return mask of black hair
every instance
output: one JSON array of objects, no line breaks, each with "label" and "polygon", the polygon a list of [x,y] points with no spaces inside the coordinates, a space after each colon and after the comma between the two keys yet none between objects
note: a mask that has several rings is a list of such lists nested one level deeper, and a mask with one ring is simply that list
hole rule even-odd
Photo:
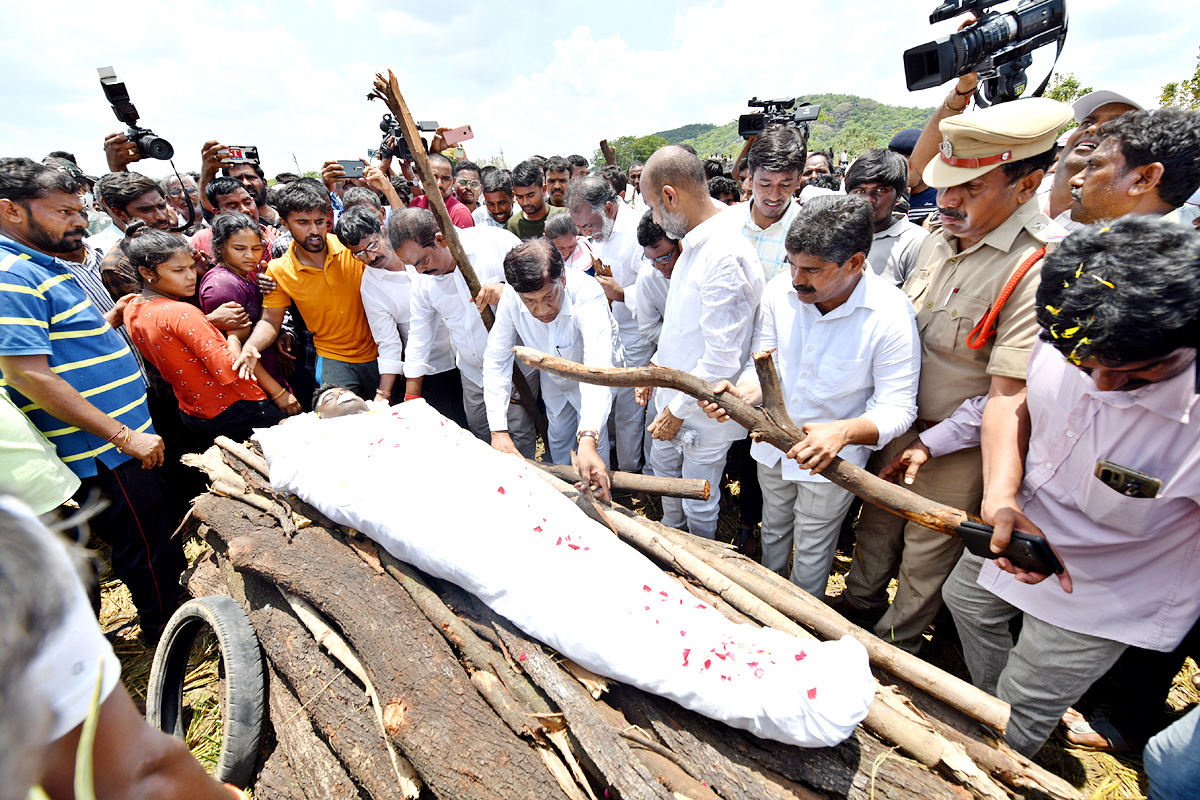
[{"label": "black hair", "polygon": [[707,179],[710,180],[715,177],[718,177],[724,174],[724,164],[718,159],[709,157],[703,160],[702,165]]},{"label": "black hair", "polygon": [[481,183],[487,175],[500,171],[499,168],[493,165],[484,165],[479,170]]},{"label": "black hair", "polygon": [[137,219],[130,223],[125,232],[125,238],[122,247],[131,264],[138,273],[144,286],[146,278],[141,272],[142,267],[154,273],[158,267],[178,252],[192,253],[191,245],[183,236],[149,227],[143,220]]},{"label": "black hair", "polygon": [[661,226],[654,222],[652,212],[647,210],[640,219],[637,228],[637,239],[640,246],[644,247],[653,246],[665,238],[669,238]]},{"label": "black hair", "polygon": [[506,281],[517,293],[525,293],[537,291],[543,287],[547,281],[556,281],[562,277],[565,267],[561,253],[545,239],[540,237],[525,241],[513,247],[506,255],[503,262]]},{"label": "black hair", "polygon": [[835,174],[818,173],[809,178],[806,185],[840,192],[842,184],[842,179]]},{"label": "black hair", "polygon": [[[573,234],[578,235],[578,229],[569,213],[557,213],[549,216],[545,224],[543,234],[544,238],[550,240]],[[577,181],[571,184],[572,188]]]},{"label": "black hair", "polygon": [[229,238],[240,231],[245,230],[252,230],[262,241],[262,232],[258,222],[245,213],[236,212],[218,214],[211,220],[212,234],[211,249],[219,262],[222,258],[222,250]]},{"label": "black hair", "polygon": [[517,187],[525,187],[532,186],[541,187],[544,183],[544,171],[534,160],[530,159],[520,163],[513,171],[511,182],[512,186]]},{"label": "black hair", "polygon": [[1200,342],[1200,289],[1195,278],[1200,272],[1200,238],[1191,227],[1168,222],[1154,216],[1127,215],[1105,227],[1093,226],[1069,236],[1043,261],[1035,308],[1042,338],[1074,362],[1093,357],[1108,363],[1144,361],[1164,357],[1180,347],[1195,348]]},{"label": "black hair", "polygon": [[825,158],[831,172],[836,165],[836,160],[833,155],[832,149],[826,150],[813,150],[808,152],[805,159],[805,163],[810,158],[814,156],[821,156]]},{"label": "black hair", "polygon": [[288,184],[299,180],[300,176],[294,173],[284,172],[276,175],[275,178],[276,184]]},{"label": "black hair", "polygon": [[573,154],[567,157],[568,162],[574,167],[581,167],[588,169],[590,166],[588,159],[580,154]]},{"label": "black hair", "polygon": [[628,180],[624,171],[617,165],[607,165],[600,169],[598,175],[610,184],[615,193],[619,195],[624,193],[628,185]]},{"label": "black hair", "polygon": [[451,168],[453,174],[453,162],[445,156],[439,153],[432,153],[428,155],[427,159],[430,164],[436,163],[442,163]]},{"label": "black hair", "polygon": [[474,162],[465,159],[454,165],[452,174],[456,177],[463,171],[473,171],[477,174],[481,174],[481,168]]},{"label": "black hair", "polygon": [[245,191],[253,198],[252,194],[240,180],[231,177],[224,176],[215,178],[205,186],[205,195],[213,209],[219,208],[219,198],[224,196],[233,194],[240,190]]},{"label": "black hair", "polygon": [[378,210],[382,211],[382,204],[378,195],[374,190],[359,186],[353,186],[346,189],[343,194],[343,208],[347,210],[356,206],[370,206]]},{"label": "black hair", "polygon": [[329,195],[322,184],[322,191],[317,191],[310,185],[305,183],[305,178],[284,187],[280,192],[276,209],[281,219],[285,221],[291,213],[299,211],[319,211],[326,214],[330,208]]},{"label": "black hair", "polygon": [[737,183],[731,178],[723,176],[716,176],[708,179],[708,190],[711,197],[718,200],[722,194],[726,194],[731,195],[735,198],[740,198],[740,191]]},{"label": "black hair", "polygon": [[150,191],[162,194],[156,182],[142,174],[131,172],[106,173],[99,181],[96,189],[103,203],[110,209],[124,212],[128,205],[138,197]]},{"label": "black hair", "polygon": [[569,175],[572,170],[570,162],[566,159],[560,156],[553,156],[546,160],[545,172],[565,172]]},{"label": "black hair", "polygon": [[864,184],[872,183],[892,187],[895,191],[898,199],[907,188],[908,176],[908,162],[905,157],[894,151],[887,149],[873,149],[867,151],[851,164],[845,175],[845,188],[848,192]]},{"label": "black hair", "polygon": [[[536,164],[544,173],[548,159],[540,155],[532,155],[528,160]],[[526,184],[517,184],[521,186]]]},{"label": "black hair", "polygon": [[1155,110],[1128,112],[1102,125],[1097,132],[1100,137],[1116,139],[1128,169],[1156,162],[1163,163],[1164,171],[1157,187],[1160,198],[1174,208],[1181,207],[1200,184],[1200,111],[1171,107],[1166,107]]},{"label": "black hair", "polygon": [[686,151],[692,155],[698,158],[698,154],[694,146],[687,144],[682,144],[676,145]]},{"label": "black hair", "polygon": [[383,233],[383,226],[377,215],[365,206],[359,206],[348,208],[339,216],[334,228],[334,233],[342,244],[348,247],[357,246],[366,236]]},{"label": "black hair", "polygon": [[56,150],[47,154],[46,158],[54,158],[68,161],[78,166],[78,163],[75,155],[66,151]]},{"label": "black hair", "polygon": [[513,181],[509,174],[502,170],[498,169],[481,177],[482,189],[483,194],[498,192],[503,192],[511,197],[513,194]]},{"label": "black hair", "polygon": [[402,176],[392,176],[389,180],[400,199],[407,206],[412,201],[412,190],[410,182]]},{"label": "black hair", "polygon": [[817,257],[822,261],[844,265],[857,253],[869,254],[874,238],[874,221],[872,208],[866,199],[858,196],[836,195],[822,195],[810,199],[803,205],[791,224],[785,239],[785,247],[789,255],[803,254]]},{"label": "black hair", "polygon": [[279,193],[290,183],[277,183],[267,189],[267,205],[273,208],[277,207],[278,203]]},{"label": "black hair", "polygon": [[616,190],[604,177],[589,175],[580,178],[570,183],[565,201],[567,208],[572,210],[581,208],[585,203],[594,212],[602,214],[607,203],[618,203],[618,196]]},{"label": "black hair", "polygon": [[0,158],[0,198],[23,204],[56,191],[74,194],[78,191],[78,183],[66,173],[33,161],[27,158]]},{"label": "black hair", "polygon": [[393,250],[398,250],[406,241],[415,241],[420,248],[434,247],[435,237],[440,231],[436,218],[430,209],[414,208],[407,209],[394,210],[388,220],[387,227],[389,242]]},{"label": "black hair", "polygon": [[1054,163],[1058,145],[1054,144],[1044,152],[1015,161],[1005,163],[1000,166],[1007,180],[1008,185],[1012,186],[1020,180],[1038,170],[1047,171]]}]

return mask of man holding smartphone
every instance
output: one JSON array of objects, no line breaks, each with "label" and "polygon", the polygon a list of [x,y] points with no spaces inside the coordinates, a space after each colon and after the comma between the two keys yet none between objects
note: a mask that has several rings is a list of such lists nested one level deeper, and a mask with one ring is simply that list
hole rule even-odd
[{"label": "man holding smartphone", "polygon": [[[973,682],[1013,706],[1005,740],[1023,755],[1036,754],[1064,713],[1131,646],[1171,652],[1200,617],[1200,554],[1195,533],[1200,527],[1200,415],[1196,414],[1196,347],[1200,337],[1200,291],[1193,280],[1200,263],[1200,238],[1187,228],[1147,216],[1127,216],[1107,227],[1093,227],[1071,235],[1044,263],[1035,305],[1041,335],[1029,362],[1027,388],[1014,414],[1018,438],[989,437],[995,416],[984,417],[980,403],[968,400],[951,418],[921,434],[930,446],[969,448],[982,441],[987,477],[985,491],[994,527],[991,551],[1001,553],[1015,530],[1047,539],[1066,569],[1056,578],[1015,568],[1005,559],[964,554],[942,589],[945,602],[953,613]],[[1019,614],[1024,623],[1015,646],[1008,623]]]}]

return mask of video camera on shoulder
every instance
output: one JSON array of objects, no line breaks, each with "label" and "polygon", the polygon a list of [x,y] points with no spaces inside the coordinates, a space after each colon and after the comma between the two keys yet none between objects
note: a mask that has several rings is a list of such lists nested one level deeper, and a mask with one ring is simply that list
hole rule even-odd
[{"label": "video camera on shoulder", "polygon": [[[399,122],[389,113],[384,114],[379,126],[384,135],[378,153],[380,158],[384,160],[394,157],[402,159],[412,159],[412,154],[404,137]],[[423,133],[436,133],[438,126],[437,121],[417,121],[417,129]],[[423,135],[421,139],[423,147],[428,151],[428,141]]]},{"label": "video camera on shoulder", "polygon": [[118,120],[128,127],[126,135],[130,142],[136,145],[142,158],[150,158],[167,161],[173,157],[173,146],[165,139],[153,133],[150,129],[138,126],[139,115],[129,96],[124,84],[117,77],[113,68],[110,66],[97,69],[103,90]]},{"label": "video camera on shoulder", "polygon": [[[934,87],[972,72],[978,72],[985,105],[1015,100],[1024,93],[1027,83],[1026,69],[1032,64],[1032,51],[1057,41],[1056,62],[1065,42],[1067,27],[1066,0],[1020,0],[1013,11],[1002,13],[990,9],[1005,0],[949,0],[940,4],[929,17],[932,24],[966,13],[975,14],[977,21],[960,31],[905,51],[903,58],[907,86],[910,91]],[[1046,79],[1032,95],[1041,96],[1053,71],[1052,67]]]},{"label": "video camera on shoulder", "polygon": [[805,103],[796,106],[796,98],[782,98],[774,100],[759,101],[755,96],[748,101],[748,106],[764,110],[739,116],[739,135],[744,139],[759,135],[768,128],[777,125],[784,125],[799,129],[808,140],[810,123],[817,120],[822,106]]}]

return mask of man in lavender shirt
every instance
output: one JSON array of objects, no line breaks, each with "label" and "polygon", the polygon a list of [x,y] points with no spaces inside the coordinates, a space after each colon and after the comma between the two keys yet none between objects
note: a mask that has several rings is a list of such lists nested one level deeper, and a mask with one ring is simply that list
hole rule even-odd
[{"label": "man in lavender shirt", "polygon": [[[1146,216],[1128,216],[1105,228],[1092,227],[1072,235],[1045,261],[1035,307],[1042,334],[1028,365],[1027,397],[1016,412],[1022,434],[1016,441],[990,436],[979,402],[966,401],[950,419],[920,434],[925,448],[912,447],[888,466],[911,475],[929,453],[937,455],[982,442],[986,479],[984,508],[999,509],[985,521],[994,525],[992,552],[1006,548],[1014,529],[1046,538],[1067,570],[1050,582],[1045,575],[1015,569],[1005,558],[988,561],[966,552],[942,590],[954,616],[974,683],[1012,705],[1006,740],[1022,754],[1035,754],[1069,706],[1131,646],[1173,651],[1200,615],[1200,404],[1197,397],[1196,348],[1200,341],[1200,291],[1194,277],[1200,265],[1200,238],[1185,227]],[[1007,623],[1022,614],[1023,629],[1015,646]]]}]

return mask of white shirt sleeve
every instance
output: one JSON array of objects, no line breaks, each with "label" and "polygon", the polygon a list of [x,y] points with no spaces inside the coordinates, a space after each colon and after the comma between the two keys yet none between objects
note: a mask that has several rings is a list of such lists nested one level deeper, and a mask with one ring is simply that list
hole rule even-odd
[{"label": "white shirt sleeve", "polygon": [[867,402],[863,417],[874,423],[880,433],[873,449],[879,449],[908,429],[916,418],[916,398],[920,368],[921,347],[913,313],[910,307],[906,307],[904,317],[896,316],[888,325],[884,339],[875,350],[871,366],[874,388],[874,392]]},{"label": "white shirt sleeve", "polygon": [[521,302],[512,288],[506,284],[497,307],[494,322],[489,333],[483,359],[483,381],[484,397],[489,427],[493,431],[508,431],[507,413],[512,394],[512,373],[514,357],[512,350],[517,341],[516,317],[520,309]]},{"label": "white shirt sleeve", "polygon": [[[412,378],[421,377],[428,373],[428,361],[435,336],[438,319],[436,310],[431,305],[426,281],[419,278],[413,281],[410,297],[410,322],[407,360],[404,364],[405,375]],[[381,348],[380,371],[384,373]]]},{"label": "white shirt sleeve", "polygon": [[381,285],[370,286],[364,281],[362,285],[361,298],[370,328],[378,348],[378,367],[380,374],[404,374],[403,354],[404,346],[399,330],[400,320],[396,319],[378,298],[378,293],[386,290]]},{"label": "white shirt sleeve", "polygon": [[656,293],[653,284],[656,275],[661,276],[652,264],[643,266],[639,272],[633,296],[627,290],[626,301],[633,309],[641,336],[652,342],[658,342],[663,320],[663,308],[656,303]]},{"label": "white shirt sleeve", "polygon": [[753,359],[753,354],[765,350],[774,350],[778,355],[778,340],[774,304],[765,296],[759,308],[755,322],[749,357],[740,376],[734,382],[738,384],[746,382],[760,383],[756,366]]},{"label": "white shirt sleeve", "polygon": [[[572,307],[572,318],[580,332],[584,349],[583,362],[588,367],[613,368],[614,325],[606,299],[602,295]],[[588,430],[599,431],[607,426],[613,395],[610,387],[579,382],[580,406],[578,431]]]},{"label": "white shirt sleeve", "polygon": [[[697,364],[691,371],[693,375],[711,383],[737,375],[743,370],[743,343],[754,322],[758,298],[753,287],[745,280],[746,271],[738,257],[730,255],[722,258],[711,268],[701,290],[699,327],[705,334],[705,349]],[[667,407],[676,418],[683,419],[702,413],[692,397],[679,391]]]}]

